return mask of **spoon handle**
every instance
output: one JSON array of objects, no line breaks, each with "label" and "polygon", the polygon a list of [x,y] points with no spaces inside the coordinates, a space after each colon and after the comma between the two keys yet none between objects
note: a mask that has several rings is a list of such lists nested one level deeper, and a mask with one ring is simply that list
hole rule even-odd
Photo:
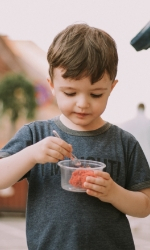
[{"label": "spoon handle", "polygon": [[55,137],[61,138],[58,133],[54,130],[53,129],[53,133]]}]

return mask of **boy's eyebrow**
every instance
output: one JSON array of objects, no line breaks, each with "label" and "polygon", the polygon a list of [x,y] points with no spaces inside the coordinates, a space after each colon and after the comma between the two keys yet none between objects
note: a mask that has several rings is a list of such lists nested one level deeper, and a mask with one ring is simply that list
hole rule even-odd
[{"label": "boy's eyebrow", "polygon": [[71,87],[66,86],[63,86],[59,88],[63,90],[64,89],[76,89]]},{"label": "boy's eyebrow", "polygon": [[[64,89],[69,89],[74,90],[76,89],[71,87],[65,86],[59,88],[63,90]],[[107,90],[107,88],[101,88],[103,87],[99,88],[91,89],[91,91],[100,90]]]},{"label": "boy's eyebrow", "polygon": [[107,88],[101,88],[103,87],[99,88],[92,89],[95,90],[107,90]]}]

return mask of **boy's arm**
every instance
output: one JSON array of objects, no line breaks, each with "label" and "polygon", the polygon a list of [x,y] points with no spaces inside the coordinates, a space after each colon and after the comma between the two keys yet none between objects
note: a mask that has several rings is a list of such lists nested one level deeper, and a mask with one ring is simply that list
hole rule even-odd
[{"label": "boy's arm", "polygon": [[31,158],[31,151],[33,151],[29,149],[33,146],[30,146],[13,155],[9,156],[5,158],[0,159],[0,189],[4,189],[14,184],[26,174],[35,164],[35,163],[32,156]]},{"label": "boy's arm", "polygon": [[49,162],[58,162],[58,160],[63,160],[65,156],[66,157],[71,158],[72,146],[64,141],[62,139],[50,136],[30,146],[29,146],[15,154],[2,159],[0,159],[0,189],[4,189],[10,186],[11,186],[24,176],[25,174],[33,168],[35,164],[39,163],[43,164]]},{"label": "boy's arm", "polygon": [[98,176],[97,178],[91,177],[90,176],[86,178],[86,182],[84,184],[85,188],[87,188],[87,194],[96,197],[100,199],[101,201],[110,203],[115,207],[122,212],[131,216],[140,217],[145,217],[149,215],[150,213],[150,188],[147,188],[140,191],[130,191],[125,189],[112,180],[112,179],[109,174],[105,172],[95,171],[96,175]]},{"label": "boy's arm", "polygon": [[115,195],[113,199],[111,204],[122,212],[131,216],[138,217],[145,217],[149,215],[150,213],[150,188],[145,189],[140,191],[130,191],[123,188],[117,184]]}]

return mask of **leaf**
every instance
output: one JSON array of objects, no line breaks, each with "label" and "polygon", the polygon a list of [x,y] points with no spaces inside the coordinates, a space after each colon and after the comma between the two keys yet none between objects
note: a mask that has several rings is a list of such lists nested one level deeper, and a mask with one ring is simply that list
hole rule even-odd
[{"label": "leaf", "polygon": [[25,78],[24,76],[20,75],[13,74],[9,74],[2,78],[0,82],[0,109],[1,115],[5,114],[6,113],[10,115],[11,122],[14,123],[16,122],[20,115],[24,114],[24,115],[27,119],[31,119],[34,118],[35,114],[36,107],[37,107],[35,95],[35,89],[32,83]]}]

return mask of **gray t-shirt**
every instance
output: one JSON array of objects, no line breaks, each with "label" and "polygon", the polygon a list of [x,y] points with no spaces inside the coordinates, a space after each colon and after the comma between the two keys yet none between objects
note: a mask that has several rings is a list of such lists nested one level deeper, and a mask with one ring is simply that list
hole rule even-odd
[{"label": "gray t-shirt", "polygon": [[[31,171],[24,176],[29,181],[29,187],[26,216],[27,224],[27,242],[29,250],[123,250],[133,250],[135,249],[129,223],[126,215],[121,212],[110,204],[103,202],[96,198],[89,196],[85,193],[78,193],[66,191],[61,188],[60,175],[60,170],[58,165],[53,163],[48,163],[44,164],[36,164]],[[102,127],[93,131],[75,131],[68,128],[63,125],[58,117],[45,121],[37,121],[23,126],[0,152],[0,157],[4,157],[14,154],[28,146],[37,142],[48,136],[52,136],[52,131],[56,130],[62,139],[73,145],[73,153],[80,159],[89,159],[104,162],[106,165],[106,170],[110,174],[114,181],[126,189],[136,191],[150,187],[150,170],[147,161],[139,144],[135,138],[129,133],[112,124],[107,123]]]}]

